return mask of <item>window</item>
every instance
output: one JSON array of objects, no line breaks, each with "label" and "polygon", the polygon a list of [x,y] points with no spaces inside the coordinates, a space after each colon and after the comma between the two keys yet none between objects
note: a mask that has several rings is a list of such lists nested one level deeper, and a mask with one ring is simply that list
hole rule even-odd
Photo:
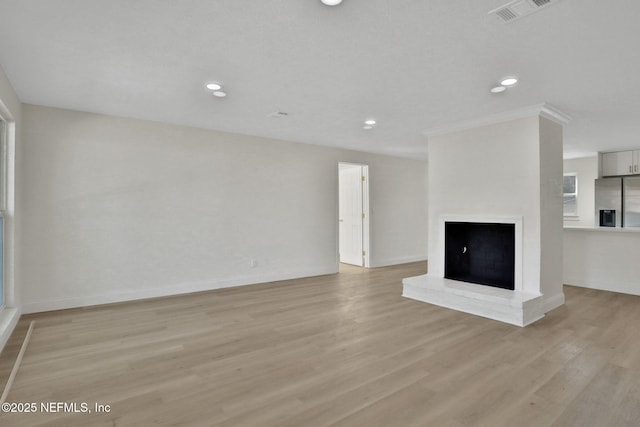
[{"label": "window", "polygon": [[566,217],[573,217],[578,216],[577,207],[578,186],[577,177],[577,173],[565,173],[563,177],[563,215]]},{"label": "window", "polygon": [[[10,113],[0,99],[0,319],[3,326],[7,316],[14,316],[17,310],[14,306],[13,257],[13,225],[12,221],[13,183],[13,158],[15,138],[15,124]],[[9,308],[14,310],[4,310]]]},{"label": "window", "polygon": [[0,117],[0,309],[4,304],[4,229],[6,202],[6,168],[7,164],[6,160],[7,156],[6,145],[6,131],[7,127],[5,122]]},{"label": "window", "polygon": [[5,122],[0,117],[0,309],[4,304],[4,233],[5,214],[6,204],[6,174],[7,164],[6,135],[7,127]]}]

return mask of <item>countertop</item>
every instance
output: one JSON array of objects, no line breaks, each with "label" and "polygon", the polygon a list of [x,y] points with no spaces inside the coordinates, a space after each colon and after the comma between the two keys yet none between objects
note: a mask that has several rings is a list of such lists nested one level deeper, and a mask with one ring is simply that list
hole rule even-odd
[{"label": "countertop", "polygon": [[585,231],[603,232],[624,233],[640,233],[640,228],[634,228],[602,227],[598,227],[576,226],[566,226],[562,227],[566,230]]}]

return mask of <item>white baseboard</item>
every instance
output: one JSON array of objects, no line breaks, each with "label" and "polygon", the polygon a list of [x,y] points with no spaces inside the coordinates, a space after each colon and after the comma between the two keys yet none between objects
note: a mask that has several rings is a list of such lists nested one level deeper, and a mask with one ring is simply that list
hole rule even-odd
[{"label": "white baseboard", "polygon": [[19,320],[21,314],[21,310],[17,308],[4,308],[0,310],[0,352],[1,352],[16,326]]},{"label": "white baseboard", "polygon": [[90,306],[138,300],[199,292],[241,286],[324,275],[337,273],[337,266],[335,267],[289,273],[274,273],[265,275],[241,277],[213,281],[184,283],[169,287],[155,288],[110,294],[90,295],[37,301],[25,302],[22,307],[23,313],[34,313]]},{"label": "white baseboard", "polygon": [[410,256],[397,258],[387,259],[376,259],[371,261],[371,268],[390,266],[423,261],[427,261],[427,255],[416,255],[414,256]]},{"label": "white baseboard", "polygon": [[633,295],[640,295],[640,289],[637,282],[629,282],[622,280],[617,281],[613,278],[605,281],[591,280],[587,278],[577,277],[572,278],[570,277],[563,277],[563,283],[572,286],[621,293]]}]

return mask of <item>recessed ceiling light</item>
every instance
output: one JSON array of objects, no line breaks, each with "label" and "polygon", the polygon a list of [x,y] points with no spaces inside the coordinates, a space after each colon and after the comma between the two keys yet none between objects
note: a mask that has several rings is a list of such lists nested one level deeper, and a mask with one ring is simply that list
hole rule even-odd
[{"label": "recessed ceiling light", "polygon": [[363,127],[364,130],[369,130],[373,129],[373,126],[369,125],[366,125],[364,126]]},{"label": "recessed ceiling light", "polygon": [[504,86],[496,86],[490,89],[491,94],[492,93],[500,93],[505,91],[506,89],[506,87]]},{"label": "recessed ceiling light", "polygon": [[322,3],[329,6],[335,6],[341,3],[343,1],[341,0],[321,0]]},{"label": "recessed ceiling light", "polygon": [[512,76],[504,78],[501,82],[501,85],[506,86],[511,86],[515,85],[518,81],[517,77]]},{"label": "recessed ceiling light", "polygon": [[369,119],[364,122],[366,125],[370,125],[372,126],[376,124],[376,121],[372,119]]},{"label": "recessed ceiling light", "polygon": [[227,95],[226,91],[218,90],[213,92],[213,95],[217,97],[226,97]]},{"label": "recessed ceiling light", "polygon": [[216,82],[210,82],[206,84],[206,88],[210,90],[215,91],[222,89],[222,85]]}]

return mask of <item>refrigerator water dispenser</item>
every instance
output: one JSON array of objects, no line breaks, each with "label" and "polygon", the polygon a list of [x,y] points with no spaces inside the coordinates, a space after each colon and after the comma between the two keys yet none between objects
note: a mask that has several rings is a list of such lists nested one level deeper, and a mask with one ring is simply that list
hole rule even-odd
[{"label": "refrigerator water dispenser", "polygon": [[600,210],[599,213],[599,225],[602,227],[616,227],[616,210]]}]

